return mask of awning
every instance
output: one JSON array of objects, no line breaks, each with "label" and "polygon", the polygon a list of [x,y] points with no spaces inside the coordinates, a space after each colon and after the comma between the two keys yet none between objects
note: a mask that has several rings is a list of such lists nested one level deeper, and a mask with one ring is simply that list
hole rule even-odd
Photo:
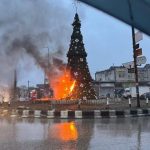
[{"label": "awning", "polygon": [[[109,15],[113,16],[126,23],[130,25],[133,25],[134,27],[147,34],[150,35],[150,0],[79,0],[104,12],[109,14]],[[133,21],[131,18],[131,13],[133,17]],[[132,7],[129,7],[130,6]]]}]

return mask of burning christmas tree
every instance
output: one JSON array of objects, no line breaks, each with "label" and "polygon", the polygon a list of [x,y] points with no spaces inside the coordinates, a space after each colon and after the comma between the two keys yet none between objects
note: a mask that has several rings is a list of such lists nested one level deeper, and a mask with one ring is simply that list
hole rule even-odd
[{"label": "burning christmas tree", "polygon": [[77,13],[76,12],[75,16],[73,24],[72,23],[73,28],[73,32],[71,38],[71,42],[69,50],[67,54],[68,60],[67,69],[70,71],[72,79],[75,80],[75,84],[70,96],[71,99],[80,99],[84,100],[89,99],[96,99],[96,95],[94,90],[92,86],[92,79],[89,71],[87,62],[86,60],[87,54],[85,50],[83,42],[83,38],[80,30],[81,26],[81,24]]}]

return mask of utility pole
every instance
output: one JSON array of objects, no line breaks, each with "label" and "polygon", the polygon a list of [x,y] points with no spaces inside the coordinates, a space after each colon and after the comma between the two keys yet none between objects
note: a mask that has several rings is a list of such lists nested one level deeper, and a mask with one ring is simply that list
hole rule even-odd
[{"label": "utility pole", "polygon": [[134,26],[133,21],[134,23],[133,12],[131,5],[131,0],[128,0],[129,8],[130,17],[132,22],[132,36],[133,50],[134,65],[135,80],[136,86],[136,91],[137,103],[137,107],[140,107],[139,90],[139,85],[138,78],[138,74],[137,61],[136,48],[135,33]]},{"label": "utility pole", "polygon": [[30,81],[28,79],[28,99],[30,99],[29,85]]},{"label": "utility pole", "polygon": [[133,25],[132,26],[132,35],[133,47],[133,51],[134,65],[135,79],[136,87],[136,91],[137,103],[137,107],[140,107],[140,103],[139,92],[139,88],[138,73],[137,61],[136,48],[135,35],[135,31]]},{"label": "utility pole", "polygon": [[17,72],[15,68],[14,73],[14,77],[13,90],[13,99],[12,97],[13,101],[17,101],[17,93],[18,95],[17,90]]}]

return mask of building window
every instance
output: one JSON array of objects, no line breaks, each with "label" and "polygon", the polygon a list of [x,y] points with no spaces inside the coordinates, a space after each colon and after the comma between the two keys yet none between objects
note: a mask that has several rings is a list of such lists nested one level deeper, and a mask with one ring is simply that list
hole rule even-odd
[{"label": "building window", "polygon": [[124,78],[125,76],[125,72],[121,71],[119,71],[118,74],[119,78]]}]

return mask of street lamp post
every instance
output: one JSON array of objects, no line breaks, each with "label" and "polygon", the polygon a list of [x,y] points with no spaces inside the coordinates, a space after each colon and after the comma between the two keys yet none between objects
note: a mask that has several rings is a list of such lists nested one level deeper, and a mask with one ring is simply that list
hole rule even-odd
[{"label": "street lamp post", "polygon": [[[49,52],[49,47],[44,47],[44,48],[47,48],[48,51],[48,56],[47,56],[48,57],[47,59],[49,60],[47,60],[47,64],[45,69],[45,75],[44,75],[44,93],[46,93],[44,95],[46,94],[47,95],[48,94],[48,97],[49,97],[49,86],[48,86],[50,84],[48,78],[49,78],[49,74],[50,72],[49,71],[51,71],[49,70],[50,69],[50,52]],[[48,93],[47,93],[48,92]]]},{"label": "street lamp post", "polygon": [[49,47],[43,47],[48,49],[48,58],[47,67],[45,69],[44,81],[44,85],[46,85],[46,71],[49,75],[50,62],[49,58],[50,60]]}]

